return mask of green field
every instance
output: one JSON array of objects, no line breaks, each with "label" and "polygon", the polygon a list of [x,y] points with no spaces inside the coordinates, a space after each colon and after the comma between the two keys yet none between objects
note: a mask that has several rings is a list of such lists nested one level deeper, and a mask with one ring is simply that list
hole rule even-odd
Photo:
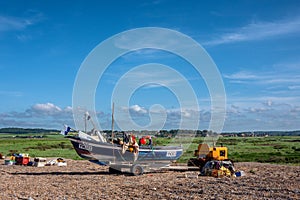
[{"label": "green field", "polygon": [[[277,163],[281,163],[300,164],[300,136],[272,136],[270,137],[223,137],[218,140],[216,144],[218,146],[222,145],[228,147],[228,157],[236,162],[254,162]],[[203,138],[195,138],[193,142],[189,147],[183,156],[180,158],[180,162],[186,162],[193,154],[195,149],[197,149],[198,144],[202,142]]]},{"label": "green field", "polygon": [[[300,136],[271,136],[269,137],[222,137],[217,141],[217,145],[228,146],[229,158],[236,162],[256,162],[281,163],[287,163],[299,165],[300,163]],[[60,157],[74,159],[80,159],[76,153],[68,139],[64,138],[62,135],[55,133],[51,134],[47,133],[48,134],[21,134],[17,135],[9,134],[0,134],[0,153],[7,156],[13,153],[27,153],[32,157]],[[203,139],[202,137],[195,137],[194,139],[188,138],[175,139],[161,138],[154,138],[154,145],[165,145],[182,144],[186,149],[183,155],[178,161],[183,163],[193,156],[194,151],[197,147],[199,143],[202,143]]]},{"label": "green field", "polygon": [[[81,159],[76,153],[71,144],[70,141],[63,136],[59,134],[24,134],[20,135],[8,134],[0,134],[0,153],[7,156],[16,153],[28,153],[32,157],[60,157],[74,159]],[[38,138],[41,137],[43,138]]]},{"label": "green field", "polygon": [[217,143],[223,143],[223,145],[228,147],[229,157],[236,161],[254,161],[258,162],[279,163],[287,163],[300,164],[300,136],[273,136],[271,137],[254,137],[240,138],[242,137],[236,138],[221,138]]}]

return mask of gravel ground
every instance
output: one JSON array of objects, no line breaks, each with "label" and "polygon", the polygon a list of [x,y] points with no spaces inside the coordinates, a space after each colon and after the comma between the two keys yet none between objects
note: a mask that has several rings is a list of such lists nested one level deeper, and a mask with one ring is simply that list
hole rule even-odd
[{"label": "gravel ground", "polygon": [[0,187],[0,199],[97,199],[248,199],[300,199],[300,166],[291,166],[267,164],[255,163],[236,163],[234,168],[245,171],[246,175],[242,177],[230,178],[218,178],[198,176],[198,172],[176,172],[172,171],[151,173],[147,173],[141,176],[131,176],[127,174],[108,174],[108,167],[96,165],[87,161],[79,161],[67,160],[68,166],[64,167],[52,166],[41,167],[15,166],[0,165],[0,174],[1,178]]}]

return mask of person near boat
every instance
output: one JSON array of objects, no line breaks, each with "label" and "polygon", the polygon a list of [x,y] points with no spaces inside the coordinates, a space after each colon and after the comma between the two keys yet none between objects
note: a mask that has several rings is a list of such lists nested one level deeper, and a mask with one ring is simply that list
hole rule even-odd
[{"label": "person near boat", "polygon": [[128,134],[124,132],[123,135],[123,140],[122,151],[123,155],[126,151],[126,150],[130,150],[128,151],[135,153],[133,154],[138,154],[139,149],[139,145],[136,141],[136,138],[131,132],[129,136]]}]

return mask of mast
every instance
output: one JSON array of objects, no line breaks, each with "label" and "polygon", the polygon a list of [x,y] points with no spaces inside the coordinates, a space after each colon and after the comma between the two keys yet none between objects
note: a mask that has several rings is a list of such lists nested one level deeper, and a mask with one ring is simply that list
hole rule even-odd
[{"label": "mast", "polygon": [[112,110],[112,127],[111,128],[112,132],[111,137],[112,135],[112,142],[114,138],[114,103],[113,101]]},{"label": "mast", "polygon": [[87,111],[84,115],[84,131],[86,134],[87,130]]}]

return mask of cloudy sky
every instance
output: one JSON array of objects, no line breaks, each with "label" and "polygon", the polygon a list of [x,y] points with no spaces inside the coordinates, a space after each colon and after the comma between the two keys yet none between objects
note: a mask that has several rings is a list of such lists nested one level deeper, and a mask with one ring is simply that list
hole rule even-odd
[{"label": "cloudy sky", "polygon": [[[74,84],[80,68],[91,51],[102,42],[115,35],[131,29],[146,27],[159,27],[174,30],[191,38],[202,46],[214,62],[222,79],[226,95],[226,112],[223,131],[286,130],[300,130],[300,1],[282,0],[266,1],[262,0],[236,1],[170,1],[166,0],[142,1],[0,1],[0,127],[61,128],[64,123],[74,126],[72,111]],[[155,49],[140,49],[119,57],[106,69],[98,83],[95,93],[95,111],[102,129],[111,129],[111,102],[115,101],[115,110],[119,122],[129,126],[125,128],[155,129],[159,127],[167,129],[189,128],[189,124],[197,124],[199,129],[208,129],[213,111],[210,92],[204,78],[183,58],[168,52]],[[114,95],[113,91],[123,91],[124,81],[129,85],[143,80],[148,83],[137,88],[131,93],[129,102],[125,105],[115,100],[124,96],[121,92]],[[193,90],[198,103],[196,107],[186,100],[178,99],[180,88],[184,88],[184,83]],[[99,55],[99,59],[105,59],[108,52],[104,51]],[[146,38],[145,43],[152,43],[153,39]],[[167,38],[160,43],[174,42]],[[136,70],[138,66],[144,66],[143,70]],[[158,63],[154,66],[146,65],[148,63]],[[158,64],[169,67],[158,68]],[[184,118],[185,126],[180,125]],[[123,42],[115,45],[123,46]],[[119,84],[122,89],[115,88]]]}]

